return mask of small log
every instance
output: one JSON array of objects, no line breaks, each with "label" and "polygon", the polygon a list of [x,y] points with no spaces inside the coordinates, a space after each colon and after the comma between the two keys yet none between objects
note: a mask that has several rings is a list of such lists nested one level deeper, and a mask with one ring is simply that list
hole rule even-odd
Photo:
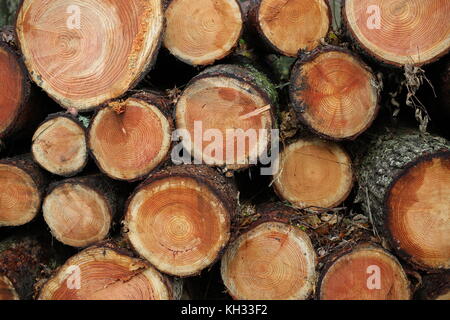
[{"label": "small log", "polygon": [[400,67],[407,65],[414,65],[419,66],[435,61],[450,51],[450,42],[448,24],[450,17],[450,3],[446,0],[413,1],[393,0],[389,1],[377,0],[347,0],[343,2],[342,18],[350,37],[370,56],[388,65]]},{"label": "small log", "polygon": [[243,29],[243,18],[239,4],[237,0],[171,0],[165,13],[167,26],[164,37],[164,45],[171,53],[179,59],[193,66],[211,64],[215,61],[223,58],[230,54],[237,45]]},{"label": "small log", "polygon": [[315,286],[317,257],[309,236],[302,230],[283,221],[285,215],[290,214],[287,209],[279,206],[271,208],[257,209],[257,213],[261,214],[262,218],[251,225],[234,241],[230,245],[224,255],[221,264],[221,275],[228,292],[234,299],[243,300],[304,300],[310,297]]},{"label": "small log", "polygon": [[450,208],[450,143],[445,139],[412,130],[399,129],[389,132],[375,131],[371,134],[372,139],[363,142],[368,150],[364,156],[358,156],[356,168],[359,185],[359,193],[356,199],[362,203],[364,212],[370,217],[379,235],[387,238],[392,246],[402,258],[420,268],[426,270],[450,269],[450,224],[448,223]]},{"label": "small log", "polygon": [[34,159],[40,166],[53,174],[65,177],[71,177],[81,172],[87,164],[88,158],[88,153],[86,137],[86,129],[82,123],[76,117],[66,113],[57,113],[49,116],[38,128],[34,134],[32,140],[32,154]]},{"label": "small log", "polygon": [[305,55],[297,61],[292,70],[290,85],[290,98],[294,109],[301,123],[314,132],[328,139],[337,140],[354,139],[370,127],[379,112],[379,88],[376,78],[368,66],[348,50],[332,46],[325,46]]},{"label": "small log", "polygon": [[171,300],[176,298],[174,287],[170,280],[144,261],[133,257],[125,250],[102,244],[88,248],[72,257],[60,268],[54,274],[41,288],[38,296],[38,300]]},{"label": "small log", "polygon": [[131,181],[142,180],[152,171],[168,159],[171,146],[172,120],[170,116],[167,103],[162,97],[149,93],[142,92],[123,101],[114,101],[98,111],[91,121],[88,131],[88,146],[100,170],[110,177],[117,180]]},{"label": "small log", "polygon": [[248,17],[248,21],[249,29],[252,30],[263,40],[267,47],[283,55],[296,57],[299,51],[310,51],[316,48],[326,36],[328,33],[332,22],[329,4],[326,0],[298,0],[294,1],[286,0],[257,0],[251,2]]},{"label": "small log", "polygon": [[450,300],[450,270],[445,272],[436,274],[425,275],[422,279],[422,284],[415,296],[417,299],[424,300]]},{"label": "small log", "polygon": [[20,47],[25,59],[25,63],[34,82],[44,89],[54,100],[67,109],[72,108],[82,111],[88,111],[110,100],[120,96],[136,85],[152,67],[161,43],[164,24],[162,0],[113,1],[99,0],[58,0],[54,1],[40,0],[24,0],[19,9],[16,24],[16,31]]},{"label": "small log", "polygon": [[227,244],[231,234],[231,224],[237,208],[237,192],[232,184],[215,170],[205,166],[172,166],[153,174],[135,190],[129,199],[124,220],[124,234],[133,248],[159,270],[167,274],[182,277],[196,275],[220,258],[221,253]]},{"label": "small log", "polygon": [[56,182],[50,185],[42,207],[44,218],[50,229],[53,236],[61,242],[67,245],[75,247],[86,247],[104,239],[109,235],[110,230],[114,216],[121,211],[123,202],[114,183],[102,175],[97,174],[68,179]]},{"label": "small log", "polygon": [[410,283],[401,265],[395,257],[387,251],[377,245],[369,244],[360,244],[354,248],[341,250],[328,258],[322,271],[317,286],[317,297],[321,300],[411,300],[411,294]]},{"label": "small log", "polygon": [[30,154],[1,160],[0,161],[0,226],[19,226],[28,223],[36,217],[41,208],[41,203],[47,184],[47,178],[45,174],[33,161]]},{"label": "small log", "polygon": [[276,89],[265,76],[250,65],[241,66],[233,65],[217,65],[207,69],[192,79],[178,100],[176,107],[176,126],[179,131],[185,131],[189,137],[182,136],[182,142],[184,147],[194,158],[196,162],[235,170],[247,168],[253,164],[266,152],[271,138],[271,130],[275,124],[274,120],[277,97]]},{"label": "small log", "polygon": [[2,80],[0,84],[0,138],[3,139],[18,134],[23,134],[23,130],[27,129],[42,117],[42,111],[36,103],[34,92],[32,95],[32,90],[30,82],[28,78],[26,69],[19,55],[10,47],[6,44],[0,41],[0,73],[2,76]]},{"label": "small log", "polygon": [[348,196],[352,190],[353,182],[353,172],[351,159],[345,150],[337,144],[316,138],[303,138],[295,141],[288,145],[281,153],[280,158],[279,170],[274,177],[274,190],[281,199],[286,200],[295,206],[301,209],[308,208],[314,208],[318,210],[335,207],[342,203]]}]

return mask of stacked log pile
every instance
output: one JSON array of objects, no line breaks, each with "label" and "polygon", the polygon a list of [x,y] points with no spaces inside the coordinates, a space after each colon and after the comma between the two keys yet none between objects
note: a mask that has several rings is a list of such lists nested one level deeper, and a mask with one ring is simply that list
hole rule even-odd
[{"label": "stacked log pile", "polygon": [[0,30],[0,299],[83,300],[115,299],[124,300],[222,299],[369,300],[450,299],[450,138],[447,128],[430,119],[417,89],[434,84],[435,115],[449,115],[448,73],[450,42],[450,2],[446,0],[354,0],[338,1],[316,0],[24,0],[17,6],[13,0],[0,10],[0,23],[13,24]]}]

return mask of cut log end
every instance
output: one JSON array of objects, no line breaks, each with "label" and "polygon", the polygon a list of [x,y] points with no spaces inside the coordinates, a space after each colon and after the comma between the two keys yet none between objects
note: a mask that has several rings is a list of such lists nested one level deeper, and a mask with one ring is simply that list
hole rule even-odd
[{"label": "cut log end", "polygon": [[100,110],[92,120],[88,136],[89,147],[97,163],[102,171],[113,179],[124,180],[139,180],[146,176],[168,157],[171,144],[171,125],[168,118],[154,105],[140,99],[130,98],[123,102],[113,102],[107,107]]},{"label": "cut log end", "polygon": [[409,282],[403,269],[395,257],[390,254],[383,249],[374,246],[362,245],[349,252],[345,253],[335,260],[329,263],[322,272],[321,278],[319,282],[319,298],[322,300],[410,300],[411,294]]},{"label": "cut log end", "polygon": [[134,248],[144,257],[160,270],[171,275],[186,276],[197,274],[217,259],[220,252],[227,244],[230,234],[230,220],[224,204],[213,192],[209,187],[191,178],[179,177],[176,176],[153,182],[140,189],[133,197],[128,207],[126,219],[127,235]]},{"label": "cut log end", "polygon": [[14,126],[16,121],[20,114],[22,106],[27,101],[24,101],[30,89],[26,79],[25,70],[19,61],[19,59],[15,53],[5,45],[0,44],[0,73],[2,76],[2,80],[0,83],[0,138],[2,138],[10,133]]},{"label": "cut log end", "polygon": [[65,116],[57,116],[44,122],[36,131],[32,139],[32,153],[35,160],[41,167],[54,174],[67,177],[75,175],[85,167],[88,159],[88,155],[85,130],[80,123]]},{"label": "cut log end", "polygon": [[[239,169],[249,167],[267,147],[269,140],[270,130],[273,124],[271,107],[271,103],[265,95],[255,89],[254,85],[236,77],[215,74],[210,76],[200,77],[192,81],[183,93],[178,102],[176,109],[176,119],[177,129],[188,130],[190,139],[182,139],[184,147],[197,159],[208,165],[226,166],[232,169]],[[246,69],[236,68],[241,72]],[[229,129],[238,129],[235,131]]]},{"label": "cut log end", "polygon": [[[136,84],[153,62],[160,45],[164,21],[164,17],[161,0],[150,1],[142,0],[135,1],[61,0],[52,1],[40,0],[36,1],[25,0],[19,9],[16,26],[19,43],[32,79],[65,108],[74,108],[80,111],[88,111],[105,102],[121,95]],[[117,26],[117,30],[110,26]]]},{"label": "cut log end", "polygon": [[5,276],[0,275],[0,301],[5,300],[20,300],[18,295],[13,285],[9,279]]},{"label": "cut log end", "polygon": [[394,246],[402,253],[407,255],[417,264],[426,268],[441,269],[450,269],[450,226],[449,222],[450,202],[450,151],[429,157],[419,158],[415,165],[404,171],[398,179],[393,182],[386,204],[388,213],[387,222]]},{"label": "cut log end", "polygon": [[34,219],[40,209],[41,199],[41,192],[31,176],[24,170],[11,164],[0,163],[0,226],[19,226],[27,223]]},{"label": "cut log end", "polygon": [[228,55],[237,44],[243,28],[243,19],[239,5],[236,0],[172,0],[166,12],[166,17],[167,25],[164,42],[167,49],[174,55],[181,60],[192,65],[207,65]]},{"label": "cut log end", "polygon": [[223,280],[231,296],[235,299],[268,300],[307,299],[313,291],[315,279],[316,255],[310,240],[306,233],[295,227],[280,222],[266,222],[261,224],[242,235],[230,245],[222,259],[221,272]]},{"label": "cut log end", "polygon": [[318,208],[331,208],[336,206],[343,202],[348,196],[353,186],[353,173],[351,160],[347,153],[337,144],[318,139],[303,139],[290,144],[281,154],[281,159],[278,173],[274,178],[274,187],[277,194],[283,199],[300,208],[314,207]]},{"label": "cut log end", "polygon": [[85,250],[68,260],[42,288],[39,295],[39,300],[167,300],[172,299],[172,289],[167,280],[156,270],[144,262],[106,247],[94,247]]},{"label": "cut log end", "polygon": [[379,110],[377,81],[371,71],[362,62],[352,55],[337,49],[326,49],[322,51],[318,50],[313,54],[297,62],[292,71],[290,93],[292,102],[300,120],[307,126],[317,133],[331,139],[338,140],[355,138],[367,129],[373,122]]},{"label": "cut log end", "polygon": [[296,57],[300,49],[310,51],[316,48],[326,36],[330,27],[331,21],[330,9],[326,0],[299,0],[295,1],[277,0],[261,0],[257,13],[257,19],[261,32],[271,45],[275,49],[282,54],[288,56]]},{"label": "cut log end", "polygon": [[113,214],[104,196],[91,188],[85,185],[73,183],[62,183],[52,190],[49,195],[45,198],[43,205],[43,210],[44,218],[56,239],[65,244],[76,247],[85,247],[104,239],[108,235],[110,228]]},{"label": "cut log end", "polygon": [[368,54],[377,58],[383,62],[398,66],[409,65],[422,65],[433,61],[448,52],[450,45],[448,22],[450,18],[450,3],[446,0],[434,0],[426,1],[416,0],[404,2],[400,0],[392,1],[374,0],[351,0],[345,2],[344,17],[351,35],[358,41],[362,48],[366,50]]}]

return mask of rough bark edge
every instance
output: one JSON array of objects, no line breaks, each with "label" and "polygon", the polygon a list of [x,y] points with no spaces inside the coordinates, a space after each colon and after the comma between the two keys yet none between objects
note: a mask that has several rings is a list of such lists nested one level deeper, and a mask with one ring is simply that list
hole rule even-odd
[{"label": "rough bark edge", "polygon": [[321,291],[322,283],[325,277],[329,270],[334,264],[338,260],[343,257],[354,252],[369,249],[379,250],[383,252],[392,259],[392,260],[403,272],[404,278],[409,284],[409,299],[413,298],[412,297],[412,287],[410,282],[403,267],[395,256],[387,250],[377,244],[368,242],[360,242],[355,245],[343,248],[336,251],[325,257],[324,265],[319,272],[319,276],[317,280],[316,290],[315,295],[315,300],[321,300]]},{"label": "rough bark edge", "polygon": [[[241,18],[242,24],[240,32],[235,43],[229,50],[225,52],[219,57],[211,61],[207,61],[206,63],[200,64],[194,64],[182,58],[175,55],[163,44],[165,35],[162,36],[162,46],[170,55],[174,57],[178,60],[193,67],[206,67],[212,65],[221,60],[227,57],[235,51],[239,44],[241,38],[244,33],[246,16],[241,3],[239,0],[230,0],[235,1],[240,11]],[[170,4],[177,0],[163,0],[163,6],[164,14],[169,9]],[[166,19],[165,24],[167,25]]]},{"label": "rough bark edge", "polygon": [[129,206],[135,195],[148,185],[163,179],[174,177],[188,178],[196,181],[196,182],[205,186],[222,202],[227,212],[226,220],[225,222],[229,230],[229,239],[219,251],[215,259],[204,269],[192,274],[183,276],[175,275],[168,273],[164,273],[170,276],[175,277],[180,279],[199,275],[204,270],[210,269],[216,262],[220,260],[227,248],[231,240],[233,232],[235,229],[235,219],[238,213],[238,192],[236,187],[232,181],[226,178],[214,169],[205,165],[181,165],[177,166],[168,166],[152,174],[137,187],[127,199],[124,212],[122,234],[127,247],[138,253],[144,259],[145,259],[136,249],[133,245],[128,235],[128,220],[129,216],[128,212]]},{"label": "rough bark edge", "polygon": [[[339,142],[342,141],[351,141],[357,138],[372,126],[379,113],[381,97],[381,88],[377,81],[376,77],[373,71],[361,58],[351,51],[342,47],[327,45],[321,46],[308,53],[304,52],[293,66],[290,77],[289,94],[289,98],[293,109],[299,122],[309,130],[315,134],[325,139]],[[299,104],[295,96],[295,92],[304,90],[306,88],[299,88],[294,86],[294,79],[298,79],[302,70],[303,65],[311,62],[322,54],[335,51],[346,54],[354,58],[358,63],[360,67],[372,75],[374,83],[370,84],[377,89],[377,96],[374,113],[373,117],[368,122],[365,128],[352,136],[343,138],[333,137],[318,131],[309,124],[303,116],[305,110],[305,106]]]},{"label": "rough bark edge", "polygon": [[[373,220],[374,230],[389,241],[389,243],[393,248],[397,249],[396,243],[394,242],[390,233],[385,226],[387,215],[387,196],[394,183],[401,176],[403,171],[413,167],[417,164],[427,159],[431,159],[437,155],[450,152],[450,143],[443,138],[420,132],[403,128],[391,131],[383,129],[381,133],[371,132],[375,135],[364,147],[365,150],[357,150],[357,160],[354,162],[358,185],[357,193],[355,201],[362,203],[363,212]],[[388,172],[379,172],[377,163],[390,163]],[[401,250],[396,250],[397,254],[403,259],[408,261],[411,257]],[[434,269],[420,264],[413,264],[419,269],[429,271]],[[395,158],[396,162],[389,161],[390,158]],[[399,149],[395,147],[400,144],[403,147]]]},{"label": "rough bark edge", "polygon": [[[78,112],[83,113],[88,113],[97,111],[103,107],[101,106],[108,104],[114,100],[123,99],[127,96],[127,93],[135,88],[148,74],[152,69],[155,64],[161,48],[163,36],[165,32],[166,26],[166,21],[164,17],[165,12],[164,5],[164,0],[160,0],[161,12],[163,19],[159,36],[153,53],[147,64],[148,65],[143,66],[142,70],[140,74],[128,87],[128,89],[118,96],[107,100],[101,104],[92,106],[83,110],[78,110]],[[17,31],[17,21],[19,13],[22,9],[25,0],[19,0],[21,1],[18,7],[14,20],[14,37],[16,40],[16,45],[18,50],[22,53],[22,50]],[[39,86],[49,97],[64,109],[69,109],[70,107],[65,106],[62,101],[53,96],[49,94]],[[27,73],[25,73],[29,75],[28,68],[24,65]]]},{"label": "rough bark edge", "polygon": [[141,90],[133,94],[124,96],[123,99],[116,99],[104,104],[97,108],[97,109],[92,117],[86,130],[86,137],[88,153],[93,160],[100,171],[111,179],[118,181],[134,182],[141,181],[147,178],[150,173],[157,171],[167,165],[171,157],[171,150],[175,142],[171,141],[167,155],[165,157],[156,167],[141,175],[132,179],[119,179],[109,174],[100,164],[94,153],[90,143],[92,126],[98,114],[104,109],[109,108],[109,103],[115,101],[124,102],[131,98],[137,99],[155,107],[160,111],[167,120],[169,124],[169,129],[172,133],[175,127],[174,122],[174,117],[172,114],[173,105],[166,96],[158,92],[149,90]]},{"label": "rough bark edge", "polygon": [[[403,68],[407,64],[401,64],[397,62],[385,60],[384,58],[372,52],[362,44],[350,26],[347,16],[346,11],[346,2],[350,0],[341,0],[341,9],[342,25],[346,36],[353,43],[357,50],[361,52],[372,61],[377,62],[382,66],[393,69]],[[428,64],[432,63],[438,60],[450,52],[450,47],[449,47],[438,55],[428,60],[417,63],[411,64],[418,67]]]},{"label": "rough bark edge", "polygon": [[[80,120],[80,119],[76,117],[69,113],[63,112],[59,112],[48,115],[46,119],[38,125],[38,128],[45,124],[47,122],[57,118],[65,118],[71,121],[79,127],[81,128],[84,134],[86,147],[86,156],[84,162],[81,167],[71,172],[69,172],[63,175],[57,175],[65,178],[69,178],[75,176],[83,171],[87,164],[89,160],[89,154],[87,136],[87,129],[84,124]],[[30,151],[34,162],[38,164],[43,170],[47,171],[37,160],[35,156],[33,151]],[[34,142],[32,140],[32,145]]]},{"label": "rough bark edge", "polygon": [[[389,185],[385,194],[383,205],[383,211],[387,214],[384,214],[383,219],[383,225],[385,226],[389,225],[390,218],[389,211],[390,192],[398,180],[409,173],[410,169],[412,169],[417,165],[425,161],[429,161],[433,159],[440,158],[450,158],[450,150],[445,151],[439,151],[432,153],[428,154],[424,154],[420,156],[406,165],[400,172],[395,175],[392,181]],[[397,253],[402,259],[411,263],[421,270],[428,271],[436,270],[437,269],[426,265],[405,251],[405,250],[398,246],[397,242],[394,238],[390,229],[386,227],[381,230],[384,230],[386,237],[391,245],[395,249]],[[438,270],[442,270],[442,268],[437,268]]]},{"label": "rough bark edge", "polygon": [[[262,29],[259,22],[259,10],[262,0],[249,0],[250,3],[247,15],[247,23],[248,29],[261,39],[265,47],[269,49],[272,52],[280,54],[288,57],[292,57],[294,56],[288,55],[284,52],[278,48],[267,38]],[[332,29],[332,24],[333,20],[331,8],[328,1],[324,0],[324,3],[328,9],[327,12],[328,18],[330,23],[328,28],[327,35]],[[301,48],[298,53],[302,52]]]}]

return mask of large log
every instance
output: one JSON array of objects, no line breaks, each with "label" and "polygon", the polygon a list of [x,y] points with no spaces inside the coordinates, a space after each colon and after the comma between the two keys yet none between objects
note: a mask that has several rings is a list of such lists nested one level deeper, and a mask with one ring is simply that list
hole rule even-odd
[{"label": "large log", "polygon": [[138,83],[153,64],[161,43],[164,23],[162,0],[113,1],[105,0],[57,0],[53,1],[41,0],[24,0],[20,6],[16,24],[19,45],[25,58],[25,63],[33,80],[63,107],[76,109],[82,111],[88,111],[103,103],[120,96]]},{"label": "large log", "polygon": [[243,18],[240,7],[237,0],[170,0],[167,9],[165,13],[167,26],[164,37],[164,45],[171,53],[179,59],[191,65],[207,65],[225,57],[236,47],[243,29]]},{"label": "large log", "polygon": [[82,177],[67,179],[50,184],[49,188],[42,207],[44,218],[55,238],[64,244],[76,247],[86,247],[94,244],[106,238],[109,234],[114,216],[121,211],[124,197],[120,196],[116,185],[109,179],[100,174],[95,174]]},{"label": "large log", "polygon": [[91,121],[88,131],[88,146],[100,170],[113,179],[129,181],[142,180],[152,171],[168,159],[171,146],[172,120],[170,113],[170,106],[164,97],[148,92],[141,92],[125,100],[114,101],[98,111]]},{"label": "large log", "polygon": [[372,140],[364,142],[368,151],[356,162],[359,185],[358,200],[362,203],[363,209],[371,219],[380,236],[385,236],[393,247],[402,258],[422,269],[450,269],[450,226],[449,222],[450,204],[450,143],[445,139],[412,130],[398,129],[390,132],[382,131],[372,133]]},{"label": "large log", "polygon": [[395,257],[384,249],[376,245],[366,243],[358,245],[354,248],[341,250],[331,255],[327,260],[321,272],[317,287],[317,297],[321,300],[407,300],[411,299],[411,290],[409,281],[401,265]]},{"label": "large log", "polygon": [[368,55],[386,64],[394,66],[414,65],[418,66],[433,62],[448,52],[450,48],[450,42],[448,22],[450,18],[450,3],[446,0],[431,0],[427,1],[415,0],[411,1],[397,0],[386,1],[382,0],[345,0],[342,14],[344,23],[349,34]]},{"label": "large log", "polygon": [[230,237],[232,222],[237,210],[237,192],[232,184],[215,170],[205,166],[172,166],[153,174],[136,189],[129,199],[124,220],[124,234],[134,249],[162,272],[176,276],[184,277],[198,274],[217,260],[226,246]]},{"label": "large log", "polygon": [[32,138],[32,154],[34,159],[41,167],[54,174],[66,177],[70,177],[75,175],[82,171],[88,162],[88,151],[86,137],[86,128],[82,122],[76,117],[68,113],[57,113],[48,116],[46,120],[38,127]]},{"label": "large log", "polygon": [[41,203],[48,181],[45,173],[33,161],[30,154],[11,158],[0,160],[0,226],[17,226],[25,224],[34,219],[41,209]]},{"label": "large log", "polygon": [[270,49],[287,56],[296,57],[299,51],[310,51],[316,48],[327,35],[331,25],[331,12],[327,0],[252,0],[250,6],[248,17],[248,25]]},{"label": "large log", "polygon": [[171,300],[177,298],[176,288],[171,281],[143,260],[135,258],[126,250],[117,248],[110,244],[101,244],[88,248],[67,260],[41,288],[38,296],[38,300]]},{"label": "large log", "polygon": [[194,158],[197,162],[230,169],[244,169],[255,163],[267,151],[271,138],[271,129],[276,125],[274,120],[277,97],[277,92],[266,76],[249,65],[242,66],[232,65],[218,65],[206,69],[197,76],[192,79],[178,100],[176,107],[176,126],[179,131],[185,131],[182,141],[183,146]]},{"label": "large log", "polygon": [[370,127],[377,115],[379,108],[379,93],[380,89],[376,78],[370,68],[356,56],[346,49],[332,46],[326,46],[319,48],[308,54],[304,54],[296,63],[292,69],[290,85],[290,98],[294,109],[301,123],[314,132],[326,138],[335,140],[354,139]]},{"label": "large log", "polygon": [[280,154],[280,161],[278,171],[274,176],[274,189],[280,198],[288,201],[295,206],[301,209],[308,208],[319,210],[336,207],[348,197],[353,186],[353,172],[351,159],[345,150],[337,144],[316,138],[302,138],[294,141],[287,146]]},{"label": "large log", "polygon": [[316,278],[316,269],[317,257],[312,243],[308,235],[298,227],[289,224],[285,217],[294,214],[288,208],[280,206],[274,206],[255,211],[263,217],[253,223],[232,242],[223,256],[221,264],[221,275],[228,292],[234,299],[245,300],[303,300],[309,298],[313,291]]}]

